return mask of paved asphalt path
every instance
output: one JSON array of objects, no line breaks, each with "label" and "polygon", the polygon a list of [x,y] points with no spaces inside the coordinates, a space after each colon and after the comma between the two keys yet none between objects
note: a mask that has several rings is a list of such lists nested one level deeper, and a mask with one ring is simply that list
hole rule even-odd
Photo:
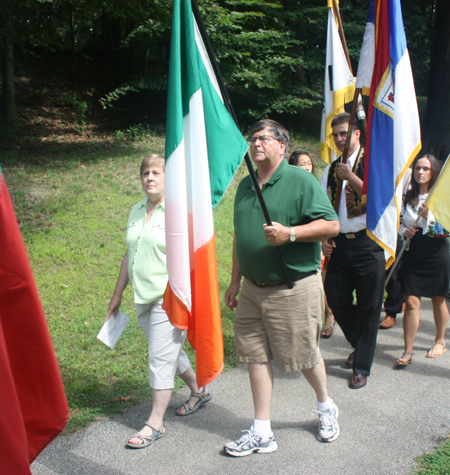
[{"label": "paved asphalt path", "polygon": [[422,319],[416,341],[414,363],[407,367],[397,368],[394,361],[402,354],[403,344],[401,317],[392,329],[380,331],[372,373],[365,389],[351,390],[347,385],[351,372],[343,366],[350,349],[338,327],[331,339],[321,341],[321,347],[327,368],[329,393],[339,407],[341,436],[329,445],[317,441],[318,418],[310,413],[316,406],[313,392],[300,372],[286,374],[275,371],[275,384],[272,407],[272,428],[279,446],[278,451],[272,454],[255,454],[241,458],[226,456],[222,450],[223,444],[240,436],[240,430],[250,428],[252,422],[252,403],[246,365],[238,367],[223,374],[209,386],[214,398],[191,416],[181,417],[175,415],[175,410],[189,396],[186,388],[172,397],[165,419],[166,435],[148,448],[135,450],[125,448],[125,441],[141,428],[150,411],[150,403],[133,408],[126,413],[102,420],[72,435],[58,437],[32,464],[33,475],[135,475],[158,474],[312,474],[399,475],[411,473],[415,465],[414,458],[431,450],[450,433],[450,351],[438,359],[425,358],[425,353],[432,346],[435,331],[430,299],[423,299],[421,314]]}]

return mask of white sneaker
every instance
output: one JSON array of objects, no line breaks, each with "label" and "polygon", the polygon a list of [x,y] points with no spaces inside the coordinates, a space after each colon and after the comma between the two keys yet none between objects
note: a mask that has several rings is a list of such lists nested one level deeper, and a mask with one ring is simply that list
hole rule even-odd
[{"label": "white sneaker", "polygon": [[338,408],[333,401],[331,410],[329,410],[324,412],[317,410],[312,411],[313,414],[319,415],[319,427],[318,440],[322,442],[331,442],[337,439],[340,433],[340,429],[337,420],[339,413]]},{"label": "white sneaker", "polygon": [[247,456],[255,452],[258,453],[271,453],[277,450],[278,446],[273,436],[273,432],[268,438],[263,438],[258,434],[255,433],[253,425],[250,430],[244,430],[245,434],[238,440],[227,443],[224,447],[224,451],[228,454],[237,457]]}]

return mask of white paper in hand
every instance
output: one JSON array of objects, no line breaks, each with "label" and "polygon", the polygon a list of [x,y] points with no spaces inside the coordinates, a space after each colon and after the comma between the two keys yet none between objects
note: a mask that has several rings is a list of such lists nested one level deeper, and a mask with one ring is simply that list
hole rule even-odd
[{"label": "white paper in hand", "polygon": [[128,316],[119,310],[115,318],[112,314],[110,317],[104,324],[97,336],[97,338],[108,346],[113,349],[122,333],[126,327],[130,319]]}]

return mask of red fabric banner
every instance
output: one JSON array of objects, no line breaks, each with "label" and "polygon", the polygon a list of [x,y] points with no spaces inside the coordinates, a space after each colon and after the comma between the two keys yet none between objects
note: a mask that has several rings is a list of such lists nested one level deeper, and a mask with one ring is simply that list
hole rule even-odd
[{"label": "red fabric banner", "polygon": [[39,454],[65,427],[69,418],[69,411],[58,365],[54,353],[44,314],[13,208],[4,179],[0,172],[0,438],[0,471],[2,475],[30,475],[29,465]]}]

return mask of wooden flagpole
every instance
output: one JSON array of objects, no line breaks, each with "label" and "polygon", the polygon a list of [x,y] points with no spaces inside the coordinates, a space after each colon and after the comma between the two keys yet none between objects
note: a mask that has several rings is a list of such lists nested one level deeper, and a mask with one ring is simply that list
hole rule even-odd
[{"label": "wooden flagpole", "polygon": [[339,34],[344,52],[349,68],[353,76],[353,72],[350,58],[347,45],[342,22],[339,9],[336,0],[332,0],[334,14],[338,22],[339,28]]},{"label": "wooden flagpole", "polygon": [[[343,26],[339,8],[338,9],[337,0],[332,0],[333,6],[333,10],[338,22],[339,28],[338,32],[340,37],[345,56],[352,76],[354,75],[349,54]],[[364,133],[365,137],[367,137],[367,128],[366,115],[364,109],[362,91],[361,89],[360,92],[357,97],[358,97],[358,106],[357,110],[358,118],[362,121]]]}]

